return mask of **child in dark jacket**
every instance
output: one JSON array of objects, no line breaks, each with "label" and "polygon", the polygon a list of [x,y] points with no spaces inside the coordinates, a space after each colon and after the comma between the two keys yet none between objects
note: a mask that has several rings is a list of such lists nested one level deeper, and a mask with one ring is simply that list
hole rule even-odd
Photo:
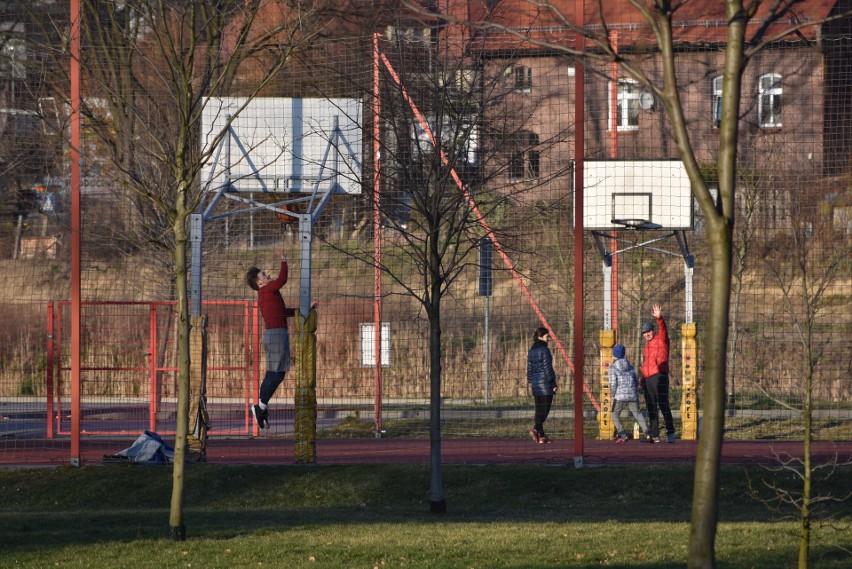
[{"label": "child in dark jacket", "polygon": [[552,362],[552,355],[547,345],[549,337],[549,329],[542,327],[536,329],[534,342],[528,352],[527,378],[535,401],[535,409],[534,426],[530,431],[531,439],[540,444],[552,443],[551,439],[545,435],[543,425],[549,414],[554,394],[558,389],[555,373]]},{"label": "child in dark jacket", "polygon": [[638,385],[636,373],[631,363],[627,360],[625,346],[618,344],[612,348],[613,361],[608,370],[608,377],[613,404],[612,409],[612,418],[617,434],[616,443],[623,443],[628,440],[627,435],[620,420],[620,416],[625,404],[640,426],[645,440],[650,439],[648,428],[644,416],[639,410]]}]

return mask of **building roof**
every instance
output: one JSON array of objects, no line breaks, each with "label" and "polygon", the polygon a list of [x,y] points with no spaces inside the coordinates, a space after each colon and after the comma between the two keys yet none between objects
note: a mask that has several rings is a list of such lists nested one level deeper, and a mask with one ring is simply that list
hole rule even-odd
[{"label": "building roof", "polygon": [[[485,2],[481,0],[467,2],[469,19],[479,28],[487,31],[484,35],[486,49],[533,48],[535,43],[548,42],[565,45],[574,40],[575,33],[570,28],[577,23],[576,11],[579,0],[552,0],[543,7],[527,0],[501,0],[497,2]],[[773,11],[774,2],[762,2],[748,24],[746,36],[747,40],[766,40],[784,34],[784,39],[795,41],[815,41],[819,39],[819,23],[829,16],[838,4],[837,0],[791,0]],[[648,22],[629,0],[586,0],[584,4],[585,18],[584,27],[592,34],[603,34],[606,29],[617,32],[619,46],[639,46],[656,44],[656,39]],[[673,37],[676,45],[722,44],[726,42],[728,29],[724,3],[720,1],[683,0],[673,15]],[[520,37],[530,37],[533,41],[525,45]],[[648,6],[653,6],[653,0],[638,0]],[[795,31],[790,29],[803,25]]]}]

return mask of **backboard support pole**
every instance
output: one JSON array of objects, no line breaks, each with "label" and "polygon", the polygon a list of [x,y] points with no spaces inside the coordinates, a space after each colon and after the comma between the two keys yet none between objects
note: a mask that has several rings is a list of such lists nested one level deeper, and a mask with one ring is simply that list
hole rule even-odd
[{"label": "backboard support pole", "polygon": [[[261,210],[266,210],[291,216],[299,219],[300,261],[300,297],[299,310],[303,318],[307,318],[310,312],[311,278],[311,245],[313,238],[313,225],[329,202],[332,194],[345,193],[339,182],[338,172],[334,171],[331,177],[325,177],[330,155],[333,167],[339,166],[339,149],[345,149],[352,159],[357,161],[352,147],[340,128],[338,120],[335,116],[331,133],[315,180],[310,195],[287,199],[271,204],[265,204],[233,192],[230,173],[231,165],[230,142],[235,143],[240,150],[243,159],[247,160],[253,170],[253,175],[265,194],[269,191],[235,130],[229,126],[227,136],[223,137],[214,153],[217,158],[213,165],[218,164],[218,157],[224,147],[226,160],[224,167],[226,172],[225,182],[213,191],[208,183],[195,214],[191,214],[191,276],[190,299],[192,315],[199,315],[201,308],[201,264],[203,227],[205,222]],[[214,210],[223,197],[247,206],[231,212],[214,215]],[[305,212],[300,213],[287,210],[284,206],[306,202],[307,207]],[[215,166],[208,178],[212,181],[215,177]],[[324,182],[328,182],[324,192],[319,192]]]},{"label": "backboard support pole", "polygon": [[302,317],[306,319],[310,310],[312,253],[313,221],[312,217],[308,215],[299,215],[300,267],[299,292],[299,310]]},{"label": "backboard support pole", "polygon": [[[330,135],[309,196],[301,195],[272,204],[265,204],[254,200],[252,192],[248,198],[241,196],[233,184],[231,143],[235,144],[251,170],[251,177],[258,182],[263,193],[268,193],[269,189],[236,131],[231,126],[213,153],[216,157],[207,182],[195,213],[190,216],[191,270],[190,302],[192,315],[201,315],[201,289],[203,228],[206,221],[229,217],[259,210],[267,210],[297,218],[299,223],[300,268],[299,281],[299,313],[295,327],[299,336],[297,341],[296,396],[294,405],[296,416],[296,462],[315,462],[316,408],[316,311],[311,311],[312,245],[314,233],[314,224],[335,193],[346,193],[340,182],[340,153],[343,148],[360,172],[360,161],[340,128],[338,117],[334,116]],[[223,144],[225,148],[224,181],[214,192],[210,187],[215,175]],[[247,206],[238,210],[214,215],[214,211],[223,197]],[[298,146],[298,154],[294,156],[294,177],[303,180],[301,146]],[[294,125],[301,134],[303,126],[301,105],[292,114],[301,120]],[[304,212],[290,211],[286,206],[296,203],[306,203]],[[286,193],[295,193],[288,187]]]},{"label": "backboard support pole", "polygon": [[613,255],[609,252],[606,240],[612,238],[600,232],[593,231],[594,243],[603,261],[602,269],[603,273],[603,330],[607,331],[612,330],[612,273]]},{"label": "backboard support pole", "polygon": [[678,230],[675,234],[684,262],[685,294],[685,323],[693,323],[693,284],[694,262],[694,256],[690,253],[685,232]]},{"label": "backboard support pole", "polygon": [[190,247],[191,251],[190,262],[190,315],[194,317],[201,317],[201,300],[202,296],[201,283],[201,271],[203,235],[203,227],[204,223],[202,214],[195,213],[190,215]]},{"label": "backboard support pole", "polygon": [[[685,296],[684,319],[685,323],[692,323],[694,318],[693,309],[694,305],[693,294],[694,257],[690,252],[685,232],[681,230],[667,232],[662,235],[637,243],[621,238],[613,238],[609,231],[592,231],[596,248],[603,259],[603,282],[604,286],[603,297],[603,330],[612,330],[612,272],[612,260],[616,255],[640,248],[645,248],[663,254],[673,256],[681,256],[684,261]],[[656,243],[669,239],[674,236],[680,250],[680,255],[671,251],[651,246]],[[629,246],[610,251],[607,244],[607,242],[623,243],[630,242]]]}]

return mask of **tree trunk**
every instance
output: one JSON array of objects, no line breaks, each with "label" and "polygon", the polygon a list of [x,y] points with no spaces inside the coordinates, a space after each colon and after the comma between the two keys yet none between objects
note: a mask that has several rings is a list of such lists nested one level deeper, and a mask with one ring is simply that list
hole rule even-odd
[{"label": "tree trunk", "polygon": [[808,369],[805,388],[804,422],[803,477],[801,512],[801,525],[798,564],[799,569],[806,569],[809,565],[810,526],[810,512],[812,489],[812,470],[811,453],[812,431],[812,396],[814,372],[814,358],[811,346],[811,335],[809,330],[808,339],[809,345],[806,349]]},{"label": "tree trunk", "polygon": [[435,301],[433,296],[433,307],[437,310],[429,315],[430,335],[429,345],[430,355],[430,461],[431,471],[430,512],[435,513],[446,513],[446,507],[442,471],[441,430],[441,338],[440,315],[440,297]]},{"label": "tree trunk", "polygon": [[[726,15],[729,22],[723,74],[722,117],[719,132],[718,176],[719,180],[719,206],[714,203],[699,172],[691,172],[690,178],[699,178],[702,190],[696,193],[707,223],[706,229],[711,251],[711,276],[710,301],[704,359],[703,412],[699,443],[696,456],[688,562],[689,569],[715,569],[715,539],[718,521],[719,470],[724,428],[730,299],[732,279],[732,251],[737,173],[739,114],[745,58],[745,25],[748,17],[740,0],[726,0]],[[693,158],[684,121],[677,123],[677,141],[682,157]],[[667,77],[675,77],[673,64],[667,71]],[[688,169],[697,170],[697,165],[691,159]]]},{"label": "tree trunk", "polygon": [[731,276],[731,248],[730,231],[723,229],[711,238],[712,259],[709,319],[706,337],[702,427],[696,456],[688,566],[692,568],[715,568],[714,550],[716,529],[718,520],[718,497],[719,467],[724,428],[725,380]]},{"label": "tree trunk", "polygon": [[187,215],[184,209],[186,191],[186,183],[182,182],[178,189],[177,209],[173,228],[175,235],[174,265],[178,315],[178,395],[176,415],[175,449],[173,471],[173,482],[170,513],[170,531],[172,539],[182,541],[187,537],[183,517],[183,494],[185,479],[185,461],[189,406],[190,344],[190,325],[187,289],[186,258],[187,242],[186,221]]}]

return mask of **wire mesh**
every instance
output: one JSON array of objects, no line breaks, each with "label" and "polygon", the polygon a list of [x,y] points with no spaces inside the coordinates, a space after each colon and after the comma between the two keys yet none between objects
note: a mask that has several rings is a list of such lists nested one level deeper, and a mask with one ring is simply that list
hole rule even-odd
[{"label": "wire mesh", "polygon": [[[643,361],[641,326],[661,304],[671,337],[670,399],[679,440],[684,436],[685,366],[695,366],[700,418],[704,331],[708,322],[711,259],[706,222],[697,204],[677,213],[690,228],[584,232],[582,259],[575,265],[575,145],[579,123],[584,133],[584,159],[605,165],[677,160],[679,144],[662,100],[609,61],[583,59],[585,112],[578,123],[572,34],[565,28],[540,28],[554,37],[552,46],[525,44],[506,29],[488,32],[395,8],[387,12],[315,13],[297,19],[280,3],[269,3],[244,38],[236,32],[247,20],[241,8],[221,8],[223,27],[189,21],[182,2],[158,10],[144,2],[119,5],[82,1],[80,243],[81,437],[87,456],[115,453],[146,429],[174,435],[181,293],[176,276],[197,277],[196,295],[209,319],[206,401],[211,417],[210,460],[273,462],[292,459],[296,391],[291,372],[271,401],[270,429],[259,436],[249,413],[265,371],[255,293],[244,282],[249,267],[276,272],[279,250],[289,259],[289,281],[282,291],[288,306],[299,308],[304,297],[318,303],[316,392],[318,445],[341,461],[427,461],[431,419],[439,410],[441,435],[458,460],[554,460],[553,450],[528,446],[534,408],[527,381],[527,353],[537,326],[548,326],[559,390],[545,428],[552,439],[612,440],[614,432],[600,423],[609,395],[601,371],[610,361],[601,332],[611,330],[638,370]],[[743,76],[728,350],[726,439],[731,440],[802,440],[802,407],[812,395],[815,438],[833,442],[850,440],[852,359],[843,341],[852,324],[850,250],[850,19],[842,18],[772,43],[752,58]],[[5,295],[0,307],[0,445],[4,462],[66,461],[71,430],[72,246],[70,67],[65,48],[70,11],[64,2],[0,3],[0,190],[3,194],[0,236],[0,276]],[[214,203],[202,172],[214,160],[203,143],[201,108],[212,97],[263,97],[272,101],[353,100],[360,102],[359,192],[332,196],[306,232],[280,211],[310,212],[325,195],[282,190],[297,177],[296,166],[254,191],[228,190]],[[676,56],[676,72],[689,138],[708,184],[717,186],[723,57],[715,28],[685,21]],[[663,73],[651,32],[612,18],[618,49],[658,82]],[[300,140],[291,110],[272,105],[260,121],[285,126],[281,141],[258,137],[250,151],[271,143],[283,164]],[[576,321],[583,323],[583,434],[575,432],[573,351]],[[201,213],[209,205],[198,259],[192,258],[188,213]],[[167,39],[200,39],[196,60]],[[494,253],[487,269],[479,259],[483,236],[493,240]],[[690,356],[682,332],[691,323],[697,331],[697,352]],[[313,115],[303,122],[328,128],[334,117]],[[653,186],[665,196],[665,177],[646,171]],[[574,291],[574,266],[582,266],[585,290]],[[490,296],[479,295],[483,271],[491,273]],[[304,168],[316,168],[323,155],[305,155]],[[583,314],[574,319],[574,294],[582,294]],[[274,23],[282,24],[275,42],[263,41]],[[376,344],[375,323],[390,333]]]}]

